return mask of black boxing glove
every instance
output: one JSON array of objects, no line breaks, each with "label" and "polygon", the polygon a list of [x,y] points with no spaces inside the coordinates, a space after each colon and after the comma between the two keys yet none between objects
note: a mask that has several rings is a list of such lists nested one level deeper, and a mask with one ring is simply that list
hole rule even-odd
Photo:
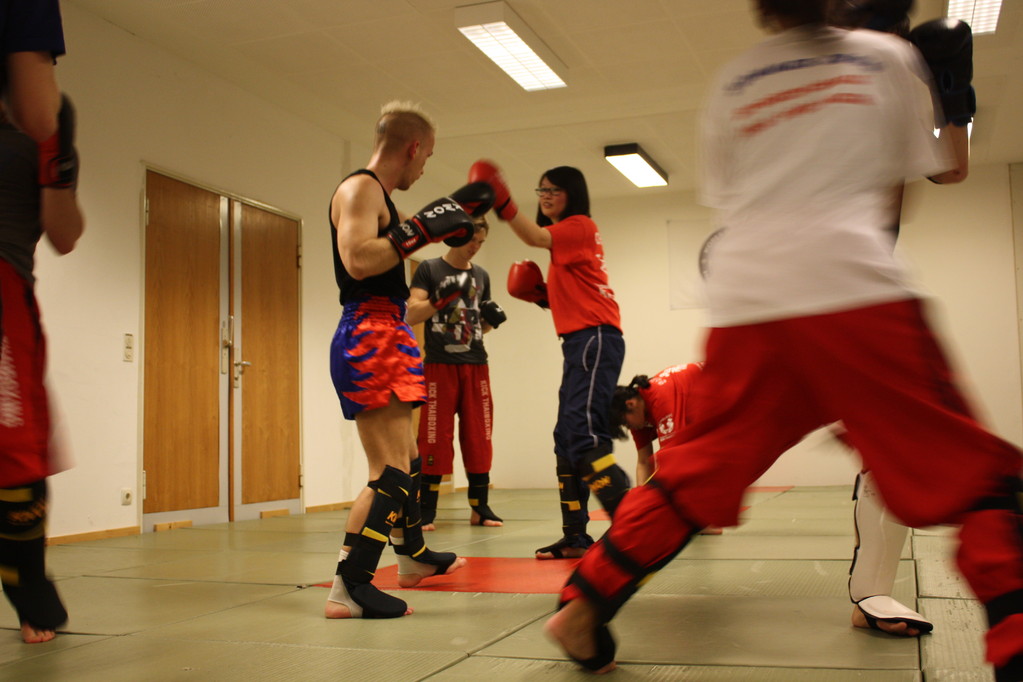
[{"label": "black boxing glove", "polygon": [[498,303],[492,300],[485,300],[480,305],[480,312],[481,316],[491,327],[495,329],[499,327],[501,323],[505,322],[507,318],[506,314]]},{"label": "black boxing glove", "polygon": [[388,230],[385,234],[401,257],[406,258],[414,252],[430,243],[438,242],[450,238],[458,239],[464,238],[463,244],[471,239],[474,232],[474,226],[470,217],[455,201],[448,197],[444,197],[429,204],[406,221]]},{"label": "black boxing glove", "polygon": [[926,22],[913,29],[909,34],[909,39],[918,49],[933,74],[935,86],[940,99],[946,120],[951,124],[962,127],[968,125],[976,112],[976,96],[971,84],[973,72],[972,55],[972,31],[967,23],[955,19],[945,18]]}]

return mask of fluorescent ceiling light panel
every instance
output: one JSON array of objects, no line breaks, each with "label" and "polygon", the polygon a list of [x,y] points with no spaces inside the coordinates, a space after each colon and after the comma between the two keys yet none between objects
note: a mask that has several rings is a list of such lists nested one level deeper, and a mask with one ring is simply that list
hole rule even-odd
[{"label": "fluorescent ceiling light panel", "polygon": [[668,174],[636,143],[623,144],[606,146],[604,150],[605,158],[609,162],[638,187],[664,186],[668,184]]},{"label": "fluorescent ceiling light panel", "polygon": [[567,68],[513,10],[502,1],[497,1],[455,8],[455,23],[461,33],[527,91],[533,91],[566,87],[565,76]]},{"label": "fluorescent ceiling light panel", "polygon": [[947,17],[961,20],[969,24],[974,35],[994,33],[997,26],[1002,0],[948,0]]}]

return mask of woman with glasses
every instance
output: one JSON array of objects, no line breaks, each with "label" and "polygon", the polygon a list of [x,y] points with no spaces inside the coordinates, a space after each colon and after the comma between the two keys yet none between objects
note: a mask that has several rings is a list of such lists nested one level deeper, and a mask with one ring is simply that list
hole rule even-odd
[{"label": "woman with glasses", "polygon": [[608,414],[624,355],[619,308],[608,280],[601,237],[595,222],[591,219],[587,186],[583,174],[576,168],[562,166],[545,171],[536,190],[539,200],[536,221],[519,212],[496,165],[480,160],[471,169],[470,178],[491,183],[497,198],[495,209],[525,243],[551,252],[546,285],[535,263],[524,261],[514,264],[509,275],[509,294],[550,308],[557,335],[561,338],[564,360],[554,444],[564,535],[557,541],[535,551],[538,559],[579,558],[594,541],[587,533],[589,491],[594,493],[611,516],[629,486],[628,475],[615,463]]}]

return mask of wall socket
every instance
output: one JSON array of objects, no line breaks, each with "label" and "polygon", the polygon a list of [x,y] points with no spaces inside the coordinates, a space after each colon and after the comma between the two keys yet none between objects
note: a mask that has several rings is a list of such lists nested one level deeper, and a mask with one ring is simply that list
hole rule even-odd
[{"label": "wall socket", "polygon": [[120,492],[120,496],[121,504],[125,506],[132,504],[133,500],[133,491],[129,488],[122,488]]},{"label": "wall socket", "polygon": [[123,335],[123,362],[134,362],[134,338],[132,334],[128,333]]}]

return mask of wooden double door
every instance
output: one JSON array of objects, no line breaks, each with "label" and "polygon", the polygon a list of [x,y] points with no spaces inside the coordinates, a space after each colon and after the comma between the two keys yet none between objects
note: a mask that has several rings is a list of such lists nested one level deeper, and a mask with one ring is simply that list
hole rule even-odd
[{"label": "wooden double door", "polygon": [[143,526],[146,531],[158,524],[208,523],[257,517],[262,514],[301,510],[300,413],[300,222],[258,206],[148,170],[146,182],[145,273],[145,315],[143,345]]}]

